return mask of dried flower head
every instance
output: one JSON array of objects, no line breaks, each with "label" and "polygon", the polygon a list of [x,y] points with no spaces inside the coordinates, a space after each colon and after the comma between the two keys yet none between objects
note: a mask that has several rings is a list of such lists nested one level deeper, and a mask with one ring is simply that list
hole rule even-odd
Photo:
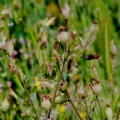
[{"label": "dried flower head", "polygon": [[8,62],[8,68],[11,72],[15,73],[17,71],[17,67],[13,62],[9,61]]}]

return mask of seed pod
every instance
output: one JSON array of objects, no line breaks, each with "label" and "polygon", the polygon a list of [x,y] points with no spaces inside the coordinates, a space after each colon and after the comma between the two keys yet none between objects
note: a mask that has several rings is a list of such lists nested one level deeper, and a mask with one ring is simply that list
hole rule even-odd
[{"label": "seed pod", "polygon": [[48,111],[50,109],[51,105],[50,100],[46,99],[44,99],[41,104],[41,106],[44,110]]},{"label": "seed pod", "polygon": [[106,104],[106,115],[108,120],[113,120],[113,112],[110,106],[110,102]]},{"label": "seed pod", "polygon": [[117,54],[117,50],[116,46],[114,42],[114,40],[112,40],[110,44],[110,50],[112,55],[116,55]]},{"label": "seed pod", "polygon": [[12,56],[14,48],[12,43],[10,39],[8,42],[7,40],[6,47],[6,51],[9,56]]},{"label": "seed pod", "polygon": [[98,96],[101,92],[102,90],[102,88],[100,84],[94,84],[96,85],[92,85],[92,90],[94,94]]},{"label": "seed pod", "polygon": [[83,86],[81,82],[78,88],[77,93],[78,94],[80,98],[84,98],[85,96]]},{"label": "seed pod", "polygon": [[2,103],[2,111],[6,112],[9,108],[9,103],[6,97],[5,99]]},{"label": "seed pod", "polygon": [[65,3],[62,9],[62,14],[66,20],[67,19],[68,19],[70,13],[70,9],[68,5],[68,3]]},{"label": "seed pod", "polygon": [[61,43],[66,44],[69,40],[70,36],[69,32],[64,31],[60,32],[56,37],[56,40]]},{"label": "seed pod", "polygon": [[59,104],[62,102],[62,97],[60,95],[56,97],[54,103]]}]

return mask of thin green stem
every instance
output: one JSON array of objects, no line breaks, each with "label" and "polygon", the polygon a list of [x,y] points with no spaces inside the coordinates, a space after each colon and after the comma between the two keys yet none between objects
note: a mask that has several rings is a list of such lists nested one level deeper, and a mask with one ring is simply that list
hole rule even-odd
[{"label": "thin green stem", "polygon": [[116,120],[119,120],[120,111],[120,107],[117,114]]},{"label": "thin green stem", "polygon": [[21,84],[23,87],[27,95],[32,106],[37,118],[38,118],[38,120],[39,120],[39,115],[38,114],[33,103],[28,91],[21,79],[18,73],[17,74],[18,76]]},{"label": "thin green stem", "polygon": [[96,97],[98,104],[100,111],[102,120],[103,120],[102,110],[100,104],[100,102],[98,96],[96,96]]},{"label": "thin green stem", "polygon": [[[71,99],[69,94],[67,90],[66,89],[67,94],[66,94],[68,98],[68,99],[70,102],[73,108],[80,120],[82,120],[82,119],[79,114],[73,103],[73,101]],[[57,64],[61,75],[62,77],[62,70],[61,72],[59,64]],[[62,79],[64,82],[63,76]]]},{"label": "thin green stem", "polygon": [[[56,87],[55,91],[51,105],[51,107],[48,113],[48,118],[50,118],[50,115],[54,102],[58,89],[60,83],[61,77],[62,79],[62,74],[60,74],[60,75],[57,86]],[[66,63],[63,63],[62,71],[63,73],[64,68],[64,64]]]},{"label": "thin green stem", "polygon": [[86,108],[87,113],[89,120],[91,120],[91,118],[89,114],[88,107],[86,101],[84,101]]}]

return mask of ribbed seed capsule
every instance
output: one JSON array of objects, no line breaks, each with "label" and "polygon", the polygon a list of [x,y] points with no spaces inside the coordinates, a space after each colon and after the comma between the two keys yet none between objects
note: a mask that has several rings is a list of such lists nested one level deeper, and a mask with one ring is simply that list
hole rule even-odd
[{"label": "ribbed seed capsule", "polygon": [[6,112],[9,108],[9,103],[6,97],[5,99],[2,103],[2,111]]}]

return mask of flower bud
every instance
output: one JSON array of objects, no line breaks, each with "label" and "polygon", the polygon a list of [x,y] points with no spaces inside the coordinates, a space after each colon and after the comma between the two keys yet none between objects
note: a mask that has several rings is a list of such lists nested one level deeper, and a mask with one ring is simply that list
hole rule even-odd
[{"label": "flower bud", "polygon": [[77,34],[77,33],[74,29],[71,33],[71,37],[74,38]]},{"label": "flower bud", "polygon": [[48,111],[50,109],[51,105],[50,100],[48,99],[44,99],[41,104],[41,106],[44,110]]},{"label": "flower bud", "polygon": [[5,99],[2,103],[2,111],[6,112],[9,108],[9,103],[6,97]]},{"label": "flower bud", "polygon": [[92,90],[94,94],[98,96],[101,92],[102,90],[102,88],[100,84],[94,84],[96,85],[92,85]]},{"label": "flower bud", "polygon": [[116,55],[117,54],[117,50],[116,46],[114,42],[114,41],[113,39],[110,43],[110,50],[112,55]]},{"label": "flower bud", "polygon": [[7,40],[6,47],[6,51],[9,56],[12,56],[14,48],[12,43],[10,39],[8,42]]},{"label": "flower bud", "polygon": [[62,102],[62,98],[59,94],[59,96],[56,96],[55,99],[54,103],[59,104]]},{"label": "flower bud", "polygon": [[14,5],[14,9],[17,10],[18,10],[20,6],[19,3],[15,2]]}]

